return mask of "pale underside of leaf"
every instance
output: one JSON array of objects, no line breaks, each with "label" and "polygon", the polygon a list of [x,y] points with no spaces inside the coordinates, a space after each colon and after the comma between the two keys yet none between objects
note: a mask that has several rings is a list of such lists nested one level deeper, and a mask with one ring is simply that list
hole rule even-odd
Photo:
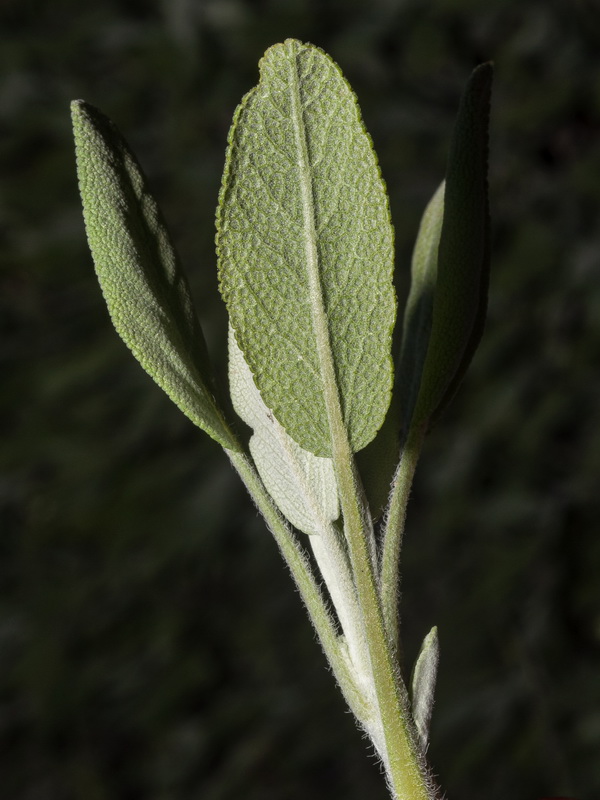
[{"label": "pale underside of leaf", "polygon": [[414,668],[411,687],[413,716],[418,733],[422,748],[426,751],[429,735],[429,731],[434,702],[434,697],[439,659],[439,644],[437,628],[433,627],[424,639]]},{"label": "pale underside of leaf", "polygon": [[330,351],[344,420],[355,452],[372,440],[382,423],[390,400],[392,378],[391,334],[395,318],[395,296],[392,284],[393,236],[387,198],[369,136],[364,129],[355,98],[335,63],[319,49],[290,40],[269,49],[260,63],[260,84],[241,101],[232,126],[217,218],[220,285],[237,338],[267,406],[292,437],[305,449],[320,456],[331,456],[331,435],[325,401],[324,351]]},{"label": "pale underside of leaf", "polygon": [[227,425],[210,389],[211,381],[204,338],[194,310],[188,285],[161,215],[137,160],[113,123],[94,107],[82,101],[75,101],[72,106],[79,183],[83,204],[86,231],[98,278],[115,328],[145,370],[192,421],[225,447],[240,449]]},{"label": "pale underside of leaf", "polygon": [[231,396],[234,409],[253,430],[249,446],[258,471],[269,493],[287,519],[297,528],[307,534],[317,534],[337,518],[340,512],[336,480],[331,459],[316,456],[300,447],[286,432],[266,406],[257,388],[250,370],[230,328],[229,335],[229,372]]},{"label": "pale underside of leaf", "polygon": [[364,703],[364,715],[358,719],[372,738],[378,750],[384,758],[385,748],[366,643],[363,618],[359,606],[342,535],[333,524],[340,512],[336,480],[331,459],[316,456],[300,447],[286,432],[265,405],[230,326],[229,333],[229,374],[232,403],[236,412],[253,430],[249,445],[257,470],[267,490],[280,510],[295,527],[308,534],[315,559],[328,590],[342,629],[350,667]]}]

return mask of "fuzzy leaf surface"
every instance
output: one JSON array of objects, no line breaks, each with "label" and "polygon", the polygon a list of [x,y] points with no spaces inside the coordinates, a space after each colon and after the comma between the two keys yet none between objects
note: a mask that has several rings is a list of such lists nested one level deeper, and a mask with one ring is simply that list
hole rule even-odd
[{"label": "fuzzy leaf surface", "polygon": [[336,64],[318,48],[291,39],[268,50],[260,63],[260,83],[244,99],[234,115],[217,218],[220,285],[237,339],[266,405],[299,445],[318,456],[331,456],[331,434],[324,396],[323,352],[331,353],[343,417],[353,450],[358,451],[371,441],[382,424],[390,401],[392,380],[391,335],[395,317],[395,295],[393,287],[393,235],[387,197],[370,138],[364,128],[355,97]]},{"label": "fuzzy leaf surface", "polygon": [[188,285],[161,215],[137,160],[114,124],[96,108],[82,101],[74,101],[71,106],[77,157],[77,169],[87,235],[98,278],[115,328],[142,366],[188,418],[226,448],[239,449],[213,397],[205,343],[199,322],[194,311]]},{"label": "fuzzy leaf surface", "polygon": [[300,447],[286,432],[264,403],[249,368],[230,328],[229,337],[229,372],[231,396],[235,411],[253,430],[249,445],[257,470],[267,490],[285,517],[298,529],[308,534],[318,534],[340,515],[336,480],[331,459],[318,457]]},{"label": "fuzzy leaf surface", "polygon": [[428,741],[430,724],[434,702],[434,697],[439,659],[439,642],[437,628],[433,627],[423,641],[413,672],[411,690],[413,715],[422,747],[426,751]]}]

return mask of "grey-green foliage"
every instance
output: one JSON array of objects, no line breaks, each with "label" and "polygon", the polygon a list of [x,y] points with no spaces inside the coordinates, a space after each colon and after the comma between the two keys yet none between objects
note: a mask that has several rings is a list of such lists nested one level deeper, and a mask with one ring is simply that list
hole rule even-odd
[{"label": "grey-green foliage", "polygon": [[218,215],[218,242],[221,288],[238,341],[267,405],[294,439],[306,449],[320,456],[331,455],[331,434],[325,406],[322,349],[330,347],[345,421],[353,450],[359,450],[371,441],[383,422],[389,404],[392,380],[391,335],[396,312],[393,285],[393,235],[387,198],[369,136],[365,132],[354,95],[334,62],[319,49],[291,40],[269,49],[260,63],[261,80],[238,107],[231,131]]},{"label": "grey-green foliage", "polygon": [[76,147],[78,176],[88,240],[100,284],[115,328],[143,367],[186,415],[226,448],[238,447],[215,401],[204,339],[192,302],[188,285],[160,212],[138,163],[124,139],[111,121],[94,107],[82,101],[74,101],[71,108]]},{"label": "grey-green foliage", "polygon": [[[394,397],[391,340],[397,305],[393,285],[393,236],[387,197],[370,138],[364,129],[355,97],[336,64],[318,48],[289,40],[269,49],[260,64],[260,81],[236,109],[217,212],[217,245],[221,289],[229,314],[229,377],[233,409],[252,430],[247,449],[241,446],[216,402],[204,340],[174,248],[139,165],[114,125],[97,110],[79,100],[72,105],[80,186],[88,238],[100,283],[115,327],[145,369],[190,418],[224,446],[276,538],[301,592],[342,692],[382,758],[390,785],[402,800],[433,800],[438,797],[424,762],[438,659],[437,630],[427,636],[414,670],[411,709],[393,645],[397,633],[398,553],[410,485],[423,432],[454,391],[480,338],[486,302],[489,241],[487,186],[487,134],[491,65],[476,69],[467,85],[452,138],[446,177],[426,210],[413,252],[411,289],[405,312],[402,347]],[[374,526],[400,441],[406,443],[392,486],[381,543],[377,543]],[[315,563],[310,564],[288,523],[309,536]],[[352,456],[362,450],[358,464],[367,469],[367,499]],[[333,607],[331,612],[318,587],[322,579]]]}]

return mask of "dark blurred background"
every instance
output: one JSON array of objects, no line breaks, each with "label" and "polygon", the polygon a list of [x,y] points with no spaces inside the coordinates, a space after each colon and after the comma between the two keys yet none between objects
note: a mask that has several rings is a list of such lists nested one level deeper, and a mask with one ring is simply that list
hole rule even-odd
[{"label": "dark blurred background", "polygon": [[79,96],[99,106],[117,122],[145,167],[187,267],[213,358],[222,365],[227,322],[217,293],[213,219],[228,128],[235,105],[257,79],[257,61],[268,46],[291,36],[319,44],[338,61],[357,93],[389,187],[397,241],[400,298],[405,298],[410,251],[421,211],[443,174],[446,148],[461,89],[473,65],[492,58],[497,68],[492,117],[491,182],[494,235],[492,284],[487,331],[464,386],[428,440],[415,484],[403,562],[403,613],[408,663],[432,624],[440,627],[442,656],[429,757],[450,799],[525,800],[566,793],[580,800],[600,797],[600,416],[600,5],[592,0],[211,0],[4,1],[0,6],[1,290],[0,795],[8,800],[272,800],[387,798],[384,783],[338,693],[279,554],[220,450],[182,416],[139,367],[111,328],[86,246],[76,183],[68,103]]}]

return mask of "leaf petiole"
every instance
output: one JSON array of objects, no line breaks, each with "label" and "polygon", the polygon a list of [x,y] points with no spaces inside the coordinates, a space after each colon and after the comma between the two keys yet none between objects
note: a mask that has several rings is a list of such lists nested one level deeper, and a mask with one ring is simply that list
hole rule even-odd
[{"label": "leaf petiole", "polygon": [[308,560],[292,530],[279,511],[265,488],[250,458],[244,453],[227,448],[226,453],[272,533],[296,584],[328,661],[345,698],[356,717],[362,722],[368,713],[364,705],[363,697],[357,686],[347,660],[344,656],[336,626],[317,583]]}]

